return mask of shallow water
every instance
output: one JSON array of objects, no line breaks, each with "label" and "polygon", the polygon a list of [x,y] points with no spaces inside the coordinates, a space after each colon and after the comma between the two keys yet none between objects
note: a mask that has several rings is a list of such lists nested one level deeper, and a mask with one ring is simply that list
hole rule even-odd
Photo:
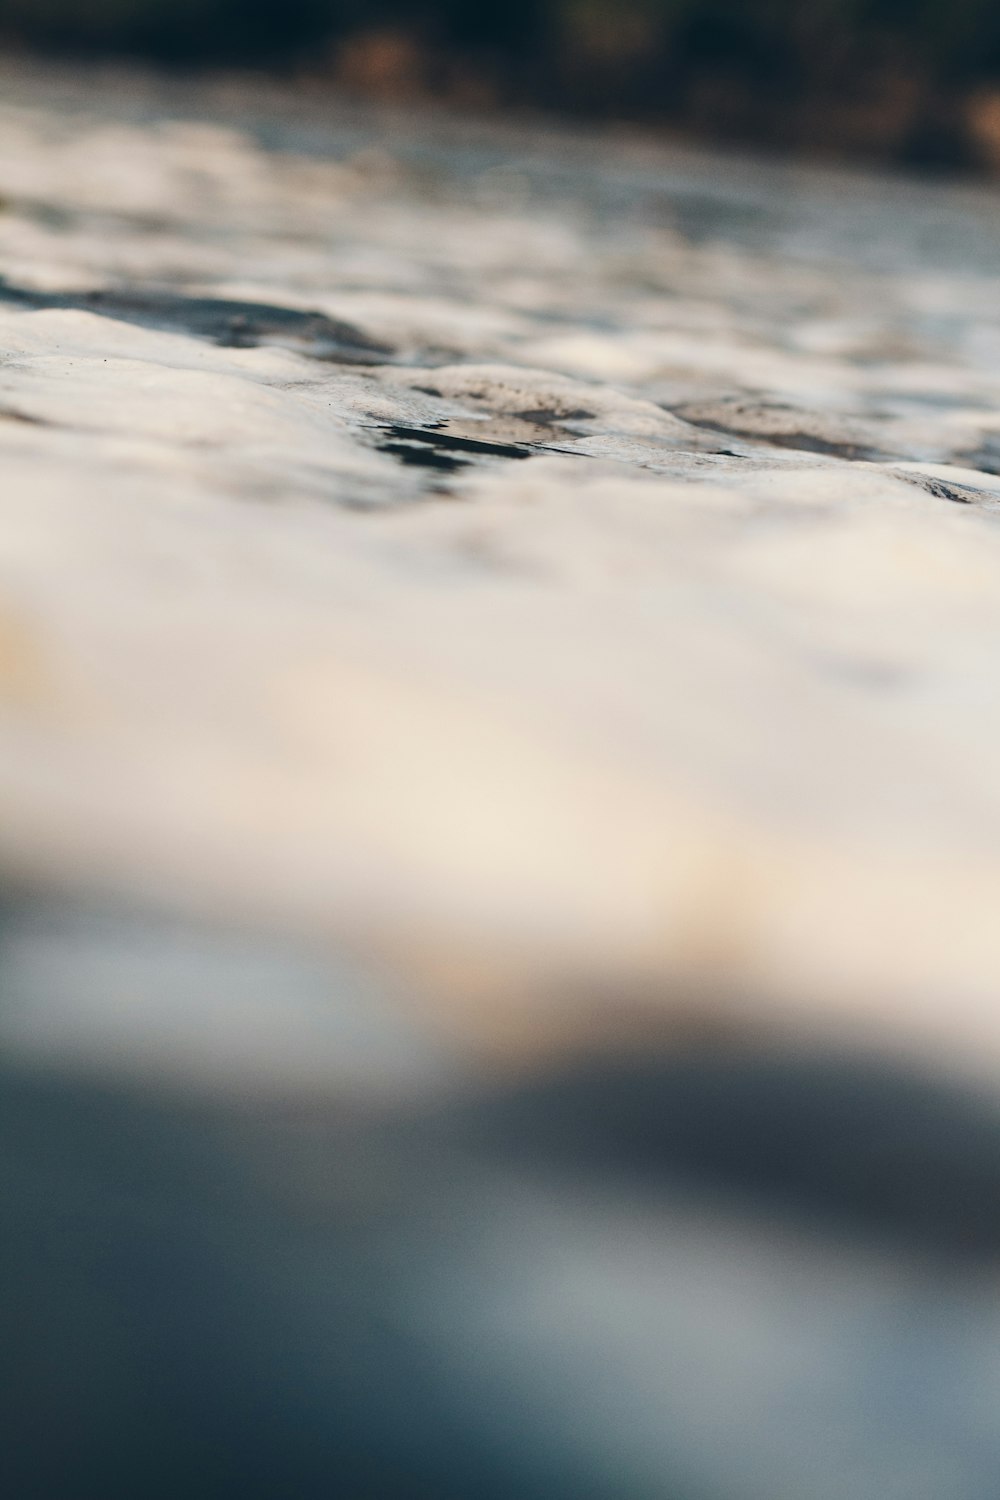
[{"label": "shallow water", "polygon": [[20,69],[0,89],[0,850],[8,900],[0,937],[0,1264],[7,1287],[0,1357],[17,1493],[236,1496],[359,1494],[682,1500],[991,1500],[998,1468],[996,1271],[1000,941],[1000,200],[990,191],[695,152],[631,136],[380,112],[255,84]]},{"label": "shallow water", "polygon": [[0,114],[0,377],[7,527],[3,558],[0,777],[10,869],[115,889],[135,886],[196,911],[243,912],[268,926],[364,936],[379,951],[455,952],[501,984],[599,971],[631,986],[673,978],[751,993],[758,1012],[978,1061],[999,1042],[982,1002],[1000,970],[994,911],[998,883],[997,508],[1000,497],[1000,202],[993,191],[696,152],[633,137],[382,112],[240,84],[8,72]]}]

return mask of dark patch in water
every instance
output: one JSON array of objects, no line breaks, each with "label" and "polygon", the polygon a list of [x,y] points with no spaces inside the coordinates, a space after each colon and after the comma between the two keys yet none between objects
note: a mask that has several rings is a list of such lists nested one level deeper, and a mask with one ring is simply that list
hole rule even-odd
[{"label": "dark patch in water", "polygon": [[599,1058],[498,1095],[492,1105],[470,1111],[458,1133],[471,1143],[481,1139],[523,1161],[615,1180],[625,1178],[663,1192],[686,1185],[804,1224],[860,1232],[919,1254],[1000,1255],[1000,1116],[995,1101],[905,1069],[849,1056],[697,1044],[673,1056]]},{"label": "dark patch in water", "polygon": [[839,441],[800,431],[784,432],[759,431],[749,424],[743,427],[712,419],[693,417],[680,408],[674,412],[693,427],[757,442],[780,448],[835,457],[852,462],[874,462],[885,461],[891,456],[875,448],[845,440]]},{"label": "dark patch in water", "polygon": [[0,420],[13,422],[18,424],[45,427],[52,425],[43,418],[12,408],[0,408]]},{"label": "dark patch in water", "polygon": [[950,481],[946,482],[934,477],[905,471],[892,471],[894,477],[914,486],[935,498],[962,505],[971,505],[983,500],[996,502],[999,497],[991,491]]},{"label": "dark patch in water", "polygon": [[253,348],[267,343],[288,347],[315,358],[338,363],[382,364],[394,356],[393,349],[367,336],[355,326],[319,312],[237,300],[189,296],[160,290],[132,289],[53,293],[18,288],[0,279],[0,302],[33,310],[67,309],[85,311],[147,328],[184,333],[230,348]]},{"label": "dark patch in water", "polygon": [[469,466],[470,461],[441,451],[433,447],[399,442],[393,442],[379,446],[381,451],[397,458],[406,466],[430,468],[446,472],[456,472]]},{"label": "dark patch in water", "polygon": [[645,211],[654,221],[668,225],[690,244],[696,246],[733,239],[760,248],[770,243],[773,236],[783,228],[783,219],[780,211],[765,204],[740,200],[727,194],[712,194],[695,191],[676,190],[669,193],[656,193],[647,200]]},{"label": "dark patch in water", "polygon": [[915,682],[915,674],[907,668],[891,661],[866,660],[856,656],[841,656],[817,654],[811,658],[824,672],[862,689],[878,693],[903,690]]},{"label": "dark patch in water", "polygon": [[596,414],[582,408],[563,412],[553,408],[540,408],[521,411],[514,414],[521,419],[538,424],[547,426],[569,421],[580,421],[594,419]]},{"label": "dark patch in water", "polygon": [[[532,449],[512,444],[468,438],[442,431],[439,427],[414,427],[403,425],[390,425],[381,429],[398,441],[382,445],[382,450],[397,453],[403,447],[408,454],[426,449],[435,451],[439,458],[452,454],[467,454],[475,456],[494,457],[521,460],[531,456]],[[405,458],[405,462],[431,462],[415,458]],[[462,460],[452,459],[452,464],[459,464]]]},{"label": "dark patch in water", "polygon": [[955,461],[963,466],[975,469],[991,475],[1000,475],[1000,445],[993,441],[987,439],[979,448],[968,452],[955,455]]},{"label": "dark patch in water", "polygon": [[877,449],[846,441],[833,441],[810,434],[797,432],[788,434],[772,434],[761,439],[777,447],[837,457],[851,462],[880,461],[889,456]]}]

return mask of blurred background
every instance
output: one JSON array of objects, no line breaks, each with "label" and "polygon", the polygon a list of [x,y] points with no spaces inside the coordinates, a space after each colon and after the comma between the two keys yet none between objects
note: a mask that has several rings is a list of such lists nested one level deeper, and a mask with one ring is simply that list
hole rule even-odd
[{"label": "blurred background", "polygon": [[986,0],[708,0],[366,0],[0,0],[0,34],[6,47],[137,57],[188,67],[245,65],[298,72],[373,96],[407,100],[424,96],[476,107],[532,106],[663,126],[711,139],[744,139],[776,148],[863,157],[929,169],[1000,170],[1000,9]]}]

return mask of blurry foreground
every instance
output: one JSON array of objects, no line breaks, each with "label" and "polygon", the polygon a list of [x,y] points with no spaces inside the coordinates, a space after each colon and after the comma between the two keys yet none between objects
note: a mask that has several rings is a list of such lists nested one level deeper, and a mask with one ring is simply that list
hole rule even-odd
[{"label": "blurry foreground", "polygon": [[63,1500],[135,1496],[723,1500],[993,1500],[1000,1463],[1000,1018],[1000,330],[996,200],[983,191],[791,169],[566,131],[526,132],[216,86],[22,72],[5,76],[0,113],[0,840],[5,892],[0,945],[0,1367],[9,1494]]}]

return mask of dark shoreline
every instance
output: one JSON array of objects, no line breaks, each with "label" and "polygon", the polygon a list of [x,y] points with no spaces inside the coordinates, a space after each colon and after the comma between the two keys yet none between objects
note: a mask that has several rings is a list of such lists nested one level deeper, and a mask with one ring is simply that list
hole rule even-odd
[{"label": "dark shoreline", "polygon": [[293,81],[321,97],[325,88],[389,105],[442,104],[482,115],[535,110],[581,122],[641,126],[711,145],[739,144],[797,156],[864,162],[952,174],[1000,175],[1000,16],[978,0],[965,0],[945,16],[934,4],[902,18],[874,0],[855,6],[853,22],[799,0],[730,4],[723,0],[622,0],[614,5],[528,0],[472,7],[455,0],[283,0],[185,0],[125,0],[114,5],[53,0],[41,12],[30,0],[0,0],[0,46],[9,61],[24,53],[63,64],[135,63],[184,72],[252,69],[286,83]]}]

